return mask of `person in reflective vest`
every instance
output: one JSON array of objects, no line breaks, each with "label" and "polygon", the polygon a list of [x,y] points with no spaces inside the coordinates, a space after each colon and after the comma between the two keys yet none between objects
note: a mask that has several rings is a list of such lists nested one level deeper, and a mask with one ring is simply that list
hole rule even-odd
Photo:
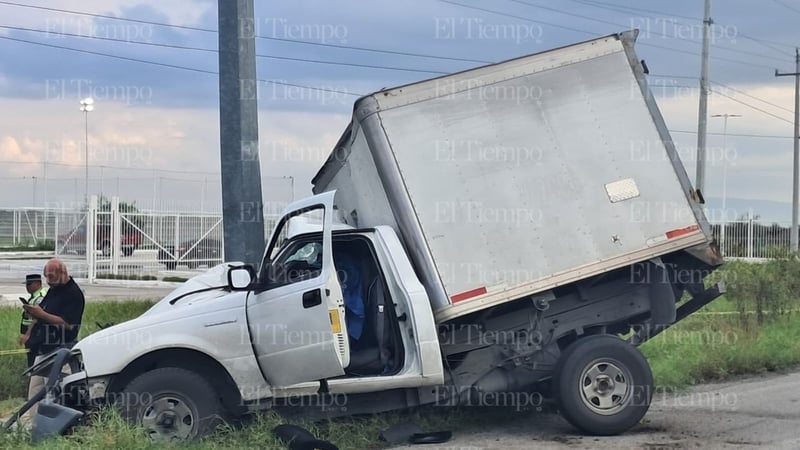
[{"label": "person in reflective vest", "polygon": [[[26,276],[25,283],[26,289],[29,294],[29,298],[27,300],[22,297],[19,298],[26,303],[32,305],[39,305],[47,292],[47,288],[42,286],[42,276],[39,274],[30,274]],[[23,310],[20,326],[20,334],[24,336],[34,320]],[[32,366],[34,360],[36,355],[29,351],[27,355],[28,359],[28,367]]]}]

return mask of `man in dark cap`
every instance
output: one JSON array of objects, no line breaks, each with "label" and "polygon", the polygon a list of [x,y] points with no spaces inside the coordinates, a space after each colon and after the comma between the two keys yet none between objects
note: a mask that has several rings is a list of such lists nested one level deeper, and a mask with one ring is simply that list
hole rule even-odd
[{"label": "man in dark cap", "polygon": [[[29,305],[39,305],[47,292],[47,288],[42,286],[42,276],[39,274],[28,274],[24,283],[29,296],[28,300],[20,296],[20,300]],[[31,325],[33,320],[29,314],[23,310],[20,326],[20,335],[24,336]],[[32,366],[36,355],[30,350],[27,355],[28,359],[28,367]]]}]

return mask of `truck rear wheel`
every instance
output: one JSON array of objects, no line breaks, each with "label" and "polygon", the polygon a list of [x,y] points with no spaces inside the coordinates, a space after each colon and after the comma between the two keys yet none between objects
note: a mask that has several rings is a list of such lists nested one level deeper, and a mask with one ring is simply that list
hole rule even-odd
[{"label": "truck rear wheel", "polygon": [[649,408],[653,385],[652,373],[646,360],[636,347],[616,337],[608,335],[594,335],[577,340],[565,350],[554,372],[553,391],[563,417],[582,431],[595,435],[617,435],[638,424]]},{"label": "truck rear wheel", "polygon": [[133,424],[144,428],[152,440],[188,440],[208,434],[223,422],[223,408],[212,386],[201,376],[194,372],[180,368],[167,367],[153,370],[139,376],[129,383],[123,391],[118,403],[123,417]]}]

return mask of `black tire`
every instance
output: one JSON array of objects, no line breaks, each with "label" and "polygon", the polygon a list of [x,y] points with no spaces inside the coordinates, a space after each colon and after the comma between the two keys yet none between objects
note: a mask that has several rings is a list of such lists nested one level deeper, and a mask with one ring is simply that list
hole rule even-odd
[{"label": "black tire", "polygon": [[177,266],[177,263],[174,261],[168,261],[164,262],[165,265],[168,270],[175,270]]},{"label": "black tire", "polygon": [[639,423],[649,408],[653,390],[653,379],[651,370],[645,358],[635,346],[611,335],[595,335],[582,338],[571,344],[563,353],[554,372],[553,392],[563,417],[577,428],[589,434],[605,436],[623,433]]},{"label": "black tire", "polygon": [[100,247],[101,252],[102,256],[110,256],[111,254],[111,246],[109,241],[102,241]]},{"label": "black tire", "polygon": [[132,247],[123,247],[122,250],[123,256],[125,256],[127,257],[132,255],[134,251],[134,248]]},{"label": "black tire", "polygon": [[152,440],[189,440],[209,434],[224,422],[224,410],[215,391],[206,379],[194,372],[181,368],[165,367],[146,372],[130,382],[119,396],[117,403],[123,417],[136,426],[143,426]]}]

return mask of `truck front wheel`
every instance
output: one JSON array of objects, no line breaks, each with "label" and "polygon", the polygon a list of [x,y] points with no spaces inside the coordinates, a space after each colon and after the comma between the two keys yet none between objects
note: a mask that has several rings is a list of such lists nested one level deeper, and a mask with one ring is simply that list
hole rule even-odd
[{"label": "truck front wheel", "polygon": [[165,367],[153,370],[139,376],[129,383],[123,391],[118,402],[122,415],[132,424],[143,427],[152,440],[188,440],[208,434],[223,422],[223,408],[212,386],[201,376],[194,372],[180,368]]},{"label": "truck front wheel", "polygon": [[653,386],[652,372],[646,360],[636,347],[616,337],[608,335],[594,335],[578,339],[565,350],[555,370],[553,383],[554,391],[562,416],[582,431],[595,435],[615,435],[626,431],[637,424],[644,416],[649,408]]}]

